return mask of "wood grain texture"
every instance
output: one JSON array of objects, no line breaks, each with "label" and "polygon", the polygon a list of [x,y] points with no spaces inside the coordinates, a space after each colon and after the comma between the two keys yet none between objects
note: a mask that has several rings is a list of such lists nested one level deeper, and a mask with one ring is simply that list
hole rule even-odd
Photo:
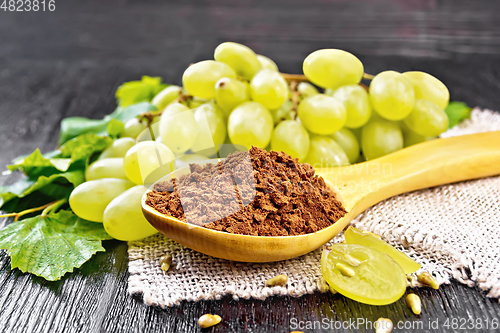
[{"label": "wood grain texture", "polygon": [[[500,3],[491,1],[439,0],[355,0],[203,1],[168,2],[157,0],[57,1],[57,10],[50,13],[0,13],[0,165],[4,165],[17,155],[29,153],[38,147],[47,152],[56,145],[60,119],[69,116],[101,117],[115,109],[113,94],[119,83],[146,75],[162,76],[166,82],[179,83],[183,71],[189,63],[210,58],[217,43],[228,40],[241,42],[274,59],[285,73],[301,73],[301,61],[310,52],[318,48],[333,47],[349,50],[360,57],[368,73],[376,73],[386,69],[427,71],[439,78],[449,87],[452,99],[465,101],[470,105],[499,109],[500,97],[497,86],[500,79],[500,35],[498,23]],[[0,332],[200,332],[195,321],[205,312],[221,313],[224,321],[215,328],[204,331],[223,332],[249,331],[253,332],[292,331],[289,320],[346,320],[357,318],[376,320],[379,316],[410,322],[454,318],[499,320],[500,305],[480,291],[455,283],[437,290],[417,289],[424,303],[421,317],[413,315],[402,300],[388,306],[378,307],[363,305],[338,295],[316,294],[299,298],[275,296],[264,301],[223,299],[209,302],[189,303],[163,310],[147,306],[127,294],[127,263],[126,244],[116,241],[106,241],[107,252],[98,254],[81,268],[57,282],[50,282],[10,269],[10,261],[4,251],[0,252]],[[399,330],[409,332],[465,332],[441,327],[439,329]],[[0,176],[0,184],[13,183],[19,175]]]}]

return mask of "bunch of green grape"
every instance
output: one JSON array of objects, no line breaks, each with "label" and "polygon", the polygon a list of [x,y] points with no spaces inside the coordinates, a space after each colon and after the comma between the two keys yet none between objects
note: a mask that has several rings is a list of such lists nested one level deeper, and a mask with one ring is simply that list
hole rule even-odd
[{"label": "bunch of green grape", "polygon": [[444,110],[449,101],[449,91],[443,83],[427,73],[385,71],[373,77],[369,87],[360,84],[365,71],[360,60],[349,52],[333,49],[325,49],[312,52],[304,61],[302,82],[295,81],[297,77],[280,73],[275,62],[240,44],[225,41],[215,49],[214,60],[206,60],[193,64],[186,69],[182,77],[183,87],[172,85],[159,92],[151,102],[157,109],[147,121],[144,116],[127,121],[120,136],[86,171],[87,181],[74,190],[69,201],[75,214],[90,221],[102,222],[110,235],[120,240],[136,240],[153,234],[157,231],[146,221],[141,210],[141,198],[146,190],[146,178],[156,170],[162,169],[161,176],[185,164],[213,158],[207,151],[214,152],[223,144],[232,144],[248,148],[255,146],[269,150],[282,151],[315,167],[341,166],[380,157],[408,146],[436,137],[448,128],[448,118]]},{"label": "bunch of green grape", "polygon": [[[317,167],[341,166],[379,157],[420,142],[436,137],[448,128],[448,117],[444,111],[449,101],[449,91],[443,83],[429,74],[422,72],[403,72],[385,71],[375,76],[368,87],[360,84],[364,74],[363,63],[352,54],[342,50],[326,49],[315,51],[304,60],[303,69],[308,82],[295,82],[279,72],[277,65],[271,59],[254,53],[249,47],[236,43],[224,42],[215,49],[214,60],[206,60],[193,64],[186,69],[182,77],[183,87],[171,86],[158,94],[152,101],[158,109],[163,111],[160,121],[159,133],[162,141],[175,155],[198,152],[207,141],[216,146],[227,142],[249,148],[255,146],[269,150],[279,150]],[[211,137],[199,136],[196,129],[205,118],[211,131]],[[182,112],[187,114],[173,121],[171,116]]]}]

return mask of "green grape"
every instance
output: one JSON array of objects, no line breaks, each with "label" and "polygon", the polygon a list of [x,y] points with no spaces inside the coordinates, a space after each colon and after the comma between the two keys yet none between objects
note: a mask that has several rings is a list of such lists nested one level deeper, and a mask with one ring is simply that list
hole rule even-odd
[{"label": "green grape", "polygon": [[151,102],[158,110],[162,110],[169,104],[175,100],[180,96],[182,89],[181,87],[174,85],[172,85],[167,87],[154,96],[154,97]]},{"label": "green grape", "polygon": [[194,109],[210,101],[208,100],[203,98],[193,97],[186,102],[188,107],[191,109]]},{"label": "green grape", "polygon": [[182,79],[184,87],[190,95],[197,97],[208,99],[213,99],[215,96],[215,84],[220,78],[227,77],[234,78],[236,75],[232,68],[225,63],[211,60],[206,60],[194,64],[187,68],[184,73]]},{"label": "green grape", "polygon": [[344,128],[334,133],[330,136],[339,144],[346,154],[349,160],[350,164],[355,163],[358,159],[360,155],[360,147],[357,138],[348,128]]},{"label": "green grape", "polygon": [[415,103],[415,94],[411,82],[401,74],[394,71],[384,71],[384,72],[377,74],[370,84],[369,91],[371,104],[377,113],[384,118],[390,120],[401,120],[408,116],[413,108]]},{"label": "green grape", "polygon": [[421,265],[416,262],[402,252],[393,247],[381,239],[379,235],[357,229],[351,226],[349,226],[344,232],[345,239],[347,244],[355,244],[367,246],[384,253],[391,257],[395,261],[396,261],[403,270],[405,274],[411,274],[421,268]]},{"label": "green grape", "polygon": [[316,168],[320,168],[335,167],[340,166],[349,165],[349,160],[346,154],[339,144],[336,143],[331,137],[325,136],[315,135],[311,135],[310,140],[310,144],[307,157],[305,158],[305,162]]},{"label": "green grape", "polygon": [[263,68],[254,51],[244,45],[232,42],[225,42],[216,47],[214,54],[214,59],[227,64],[235,71],[237,75],[248,80],[252,79],[254,75]]},{"label": "green grape", "polygon": [[358,128],[351,128],[350,130],[355,136],[359,144],[360,142],[361,144],[361,137],[362,131],[362,127]]},{"label": "green grape", "polygon": [[336,90],[328,88],[326,88],[325,90],[324,88],[324,94],[326,95],[334,97],[333,96],[333,95]]},{"label": "green grape", "polygon": [[173,103],[166,108],[163,113],[159,125],[159,134],[163,143],[175,154],[181,154],[190,149],[195,142],[198,134],[198,126],[192,110],[189,110],[186,106],[179,103]]},{"label": "green grape", "polygon": [[423,100],[416,100],[415,107],[407,118],[404,119],[404,123],[414,132],[423,136],[432,137],[439,135],[448,129],[449,119],[445,111],[436,104],[432,102]]},{"label": "green grape", "polygon": [[128,179],[125,173],[123,162],[123,158],[107,158],[103,159],[99,159],[87,167],[85,171],[85,178],[87,181],[92,180],[106,178],[113,178]]},{"label": "green grape", "polygon": [[426,137],[416,133],[408,128],[409,127],[405,125],[404,121],[401,121],[397,124],[399,124],[402,131],[403,137],[404,147],[408,147],[417,144],[428,141],[436,138],[434,137]]},{"label": "green grape", "polygon": [[199,163],[207,160],[207,157],[205,156],[194,154],[188,154],[180,157],[176,159],[176,169],[180,169],[189,166],[189,164],[194,163]]},{"label": "green grape", "polygon": [[374,159],[388,154],[403,148],[403,138],[401,130],[397,123],[380,118],[380,119],[371,120],[369,123],[364,126],[362,132],[361,145],[364,156],[368,160]]},{"label": "green grape", "polygon": [[292,119],[292,115],[294,104],[292,101],[287,99],[279,109],[272,110],[270,111],[273,118],[274,124],[276,125],[280,122],[284,120],[288,120]]},{"label": "green grape", "polygon": [[215,147],[217,150],[219,145],[224,143],[227,132],[225,117],[223,111],[214,103],[206,103],[196,109],[194,113],[194,116],[198,126],[197,137],[191,148],[192,152],[196,152]]},{"label": "green grape", "polygon": [[342,103],[332,97],[321,94],[311,96],[307,97],[300,102],[298,108],[298,115],[305,128],[311,132],[316,134],[329,135],[341,129],[344,125],[346,121],[346,111]]},{"label": "green grape", "polygon": [[336,89],[341,86],[360,83],[364,71],[362,62],[351,53],[342,50],[334,49],[322,49],[314,52],[307,56],[303,64],[303,71],[307,78],[314,84],[320,87],[325,88]]},{"label": "green grape", "polygon": [[284,103],[288,96],[289,87],[285,79],[281,75],[281,74],[275,71],[267,69],[263,69],[254,76],[250,84],[250,94],[253,100],[261,104],[268,109],[277,109]]},{"label": "green grape", "polygon": [[135,139],[136,138],[140,135],[143,130],[147,128],[147,126],[146,122],[140,122],[136,117],[125,122],[125,126],[123,130],[120,135],[122,137],[127,137]]},{"label": "green grape", "polygon": [[339,88],[333,92],[332,96],[343,104],[346,110],[347,119],[346,120],[345,127],[352,128],[358,128],[366,124],[370,119],[372,112],[368,94],[365,89],[358,85],[348,85]]},{"label": "green grape", "polygon": [[250,149],[252,145],[262,148],[266,147],[270,141],[273,129],[273,120],[271,115],[265,107],[259,103],[255,102],[244,102],[233,110],[228,120],[228,132],[230,140],[233,144],[245,146],[246,148]]},{"label": "green grape", "polygon": [[116,139],[111,146],[107,147],[100,155],[98,159],[112,158],[119,157],[124,157],[129,149],[136,144],[134,139],[126,137],[127,138],[124,138]]},{"label": "green grape", "polygon": [[141,205],[142,198],[147,188],[141,185],[138,185],[127,190],[116,197],[107,206],[103,215],[103,225],[107,233],[113,238],[124,241],[130,241],[139,240],[157,233],[158,232],[147,220],[144,216]]},{"label": "green grape", "polygon": [[302,161],[306,158],[309,148],[310,141],[308,133],[302,124],[294,120],[285,120],[278,124],[274,130],[271,141],[271,149],[277,151],[282,151],[299,160]]},{"label": "green grape", "polygon": [[449,102],[449,92],[446,86],[439,80],[433,76],[427,73],[423,72],[415,71],[410,72],[406,72],[401,74],[410,81],[414,89],[415,93],[415,99],[421,99],[426,100],[432,102],[436,104],[443,109],[445,109]]},{"label": "green grape", "polygon": [[102,222],[105,208],[115,197],[134,186],[134,184],[128,180],[112,178],[105,178],[85,182],[77,186],[71,193],[69,200],[69,204],[73,212],[80,218],[95,222]]},{"label": "green grape", "polygon": [[264,69],[268,69],[273,70],[277,72],[279,72],[279,70],[277,64],[271,59],[265,56],[261,55],[257,55],[257,58],[261,64],[263,70]]},{"label": "green grape", "polygon": [[230,113],[235,107],[244,102],[249,100],[248,88],[246,84],[236,79],[232,78],[223,78],[216,82],[216,92],[215,99],[217,103],[224,112],[227,118]]},{"label": "green grape", "polygon": [[307,82],[302,82],[297,85],[297,90],[300,94],[302,97],[306,97],[315,95],[319,94],[319,92],[317,88],[313,85]]},{"label": "green grape", "polygon": [[173,170],[175,168],[171,165],[174,164],[175,156],[168,147],[161,143],[153,141],[144,141],[138,143],[128,151],[124,159],[124,164],[125,172],[129,180],[136,184],[143,184],[145,179],[153,172],[159,168],[165,166],[169,169]]},{"label": "green grape", "polygon": [[376,305],[386,305],[395,302],[405,293],[407,285],[407,278],[402,268],[390,257],[384,253],[372,248],[366,246],[354,244],[334,244],[328,249],[324,249],[321,258],[321,268],[323,276],[332,289],[345,296],[361,303]]}]

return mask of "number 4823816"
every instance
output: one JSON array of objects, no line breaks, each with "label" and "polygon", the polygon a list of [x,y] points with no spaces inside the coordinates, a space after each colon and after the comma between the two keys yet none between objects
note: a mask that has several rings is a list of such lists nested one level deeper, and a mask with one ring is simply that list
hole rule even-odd
[{"label": "number 4823816", "polygon": [[30,11],[55,11],[56,7],[55,0],[4,0],[0,7],[1,10],[14,12],[15,11],[20,12],[25,11],[29,12]]}]

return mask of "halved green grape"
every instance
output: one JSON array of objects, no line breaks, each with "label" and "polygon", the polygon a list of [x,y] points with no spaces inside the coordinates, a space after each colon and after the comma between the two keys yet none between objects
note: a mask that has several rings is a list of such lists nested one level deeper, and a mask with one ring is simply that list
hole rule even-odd
[{"label": "halved green grape", "polygon": [[328,284],[336,291],[345,296],[361,303],[376,305],[385,305],[390,304],[396,301],[405,293],[407,285],[407,279],[403,270],[396,261],[384,253],[370,247],[354,244],[334,244],[328,249],[324,248],[321,259],[321,268],[323,276]]},{"label": "halved green grape", "polygon": [[373,107],[378,114],[384,118],[390,120],[401,120],[408,116],[413,108],[415,103],[415,93],[412,85],[409,80],[399,73],[394,71],[385,71],[376,75],[375,77],[371,82],[369,89],[370,100]]},{"label": "halved green grape", "polygon": [[268,109],[276,109],[282,106],[288,96],[289,87],[285,79],[281,75],[281,74],[275,71],[267,69],[263,69],[254,76],[250,84],[250,93],[252,100],[253,100],[261,104]]},{"label": "halved green grape", "polygon": [[168,166],[169,169],[174,170],[175,157],[169,148],[160,142],[150,141],[144,141],[138,143],[129,150],[124,158],[124,164],[125,172],[129,180],[136,184],[143,184],[145,179],[153,172],[162,166]]},{"label": "halved green grape", "polygon": [[257,58],[261,64],[263,70],[264,69],[269,69],[279,72],[279,70],[277,64],[271,59],[265,56],[257,54]]},{"label": "halved green grape", "polygon": [[85,173],[85,177],[87,181],[92,180],[106,178],[111,178],[128,179],[125,173],[123,162],[123,158],[107,158],[103,159],[100,159],[91,164],[86,168]]},{"label": "halved green grape", "polygon": [[433,137],[439,135],[448,129],[449,119],[445,111],[436,104],[432,102],[423,100],[416,100],[414,108],[410,114],[403,122],[414,132],[423,136],[429,136]]},{"label": "halved green grape", "polygon": [[158,232],[147,220],[142,213],[141,200],[147,188],[141,185],[137,185],[127,190],[116,197],[107,205],[103,214],[103,225],[107,233],[113,238],[124,241],[130,241],[139,240],[157,233]]},{"label": "halved green grape", "polygon": [[275,126],[276,125],[280,122],[285,120],[289,120],[292,119],[292,115],[294,104],[292,101],[287,99],[280,108],[274,110],[270,110]]},{"label": "halved green grape", "polygon": [[308,133],[302,124],[294,120],[286,120],[279,123],[274,130],[271,142],[271,149],[277,151],[283,151],[293,157],[299,159],[299,161],[303,161],[306,157],[309,149],[310,142]]},{"label": "halved green grape", "polygon": [[440,108],[445,109],[449,102],[449,92],[446,86],[439,80],[433,76],[427,73],[418,71],[412,71],[401,74],[410,81],[414,89],[415,93],[415,98],[429,101],[437,104]]},{"label": "halved green grape", "polygon": [[347,116],[345,126],[349,128],[358,128],[366,124],[369,120],[372,113],[371,106],[368,94],[365,89],[358,85],[346,85],[348,86],[343,86],[334,91],[331,96],[341,102],[345,106]]},{"label": "halved green grape", "polygon": [[115,197],[134,186],[132,182],[124,179],[108,178],[86,181],[79,185],[70,193],[69,204],[73,212],[80,218],[95,222],[102,222],[105,208]]},{"label": "halved green grape", "polygon": [[190,95],[197,97],[208,99],[213,99],[215,96],[215,83],[221,78],[226,77],[235,78],[236,74],[230,66],[225,63],[211,60],[206,60],[194,64],[187,68],[184,73],[182,79],[184,88],[187,90]]},{"label": "halved green grape", "polygon": [[317,88],[313,85],[307,82],[302,82],[297,85],[297,90],[303,98],[304,97],[312,96],[318,94],[319,94],[319,92]]},{"label": "halved green grape", "polygon": [[244,102],[249,100],[249,95],[248,86],[244,83],[236,79],[232,78],[223,78],[216,82],[216,91],[215,100],[220,107],[224,112],[227,118],[230,113],[235,107]]},{"label": "halved green grape", "polygon": [[404,147],[406,147],[435,139],[435,137],[427,137],[416,133],[410,129],[408,127],[404,122],[405,121],[401,121],[397,123],[399,124],[403,134]]},{"label": "halved green grape", "polygon": [[352,164],[356,162],[359,158],[360,154],[360,146],[356,137],[349,129],[343,128],[336,132],[330,136],[339,144],[346,154],[349,160],[349,163]]},{"label": "halved green grape", "polygon": [[172,103],[163,112],[159,125],[159,133],[163,143],[175,154],[181,154],[190,149],[195,142],[198,134],[198,126],[192,110],[190,110],[185,105],[178,103]]},{"label": "halved green grape", "polygon": [[134,139],[137,138],[142,131],[147,128],[147,124],[148,123],[139,121],[137,118],[135,118],[128,120],[125,124],[124,128],[120,135],[122,137],[129,137]]},{"label": "halved green grape", "polygon": [[334,49],[322,49],[314,52],[307,56],[303,64],[303,70],[306,77],[314,84],[320,87],[325,88],[336,89],[341,86],[360,83],[364,71],[362,62],[351,53],[342,50]]},{"label": "halved green grape", "polygon": [[304,162],[308,163],[312,166],[316,168],[321,168],[349,165],[349,160],[346,154],[339,144],[338,144],[330,137],[326,136],[314,135],[310,135],[310,144],[307,157],[306,157]]},{"label": "halved green grape", "polygon": [[101,154],[98,158],[99,159],[112,158],[121,157],[123,158],[131,147],[135,145],[135,140],[131,138],[125,137],[127,138],[123,138],[117,139],[113,142],[111,146],[107,147]]},{"label": "halved green grape", "polygon": [[368,161],[388,154],[403,148],[403,138],[401,130],[397,123],[380,118],[380,119],[371,120],[363,127],[362,132],[361,145],[363,154]]},{"label": "halved green grape", "polygon": [[246,79],[249,80],[258,72],[263,68],[254,51],[244,45],[232,42],[224,42],[217,46],[214,53],[214,59],[227,64],[235,71],[237,75]]},{"label": "halved green grape", "polygon": [[332,97],[321,94],[311,96],[307,97],[300,102],[298,108],[298,115],[305,128],[311,132],[317,134],[327,135],[332,134],[342,128],[346,121],[346,111],[342,103]]},{"label": "halved green grape", "polygon": [[151,102],[158,110],[162,110],[169,104],[175,100],[179,97],[182,91],[181,87],[174,85],[172,85],[167,87],[154,96],[154,97]]},{"label": "halved green grape", "polygon": [[386,254],[396,261],[403,270],[406,275],[414,272],[421,268],[421,265],[410,258],[409,256],[393,247],[384,241],[379,236],[372,233],[360,230],[350,226],[344,232],[345,239],[348,244],[357,244],[373,248]]},{"label": "halved green grape", "polygon": [[273,129],[273,120],[271,115],[265,107],[259,103],[255,102],[244,102],[233,110],[228,120],[228,132],[230,140],[234,144],[245,146],[246,148],[250,149],[252,145],[262,148],[266,147],[270,141]]},{"label": "halved green grape", "polygon": [[191,147],[192,152],[196,152],[211,148],[218,148],[219,145],[224,143],[227,132],[227,128],[224,113],[214,102],[204,104],[196,109],[194,113],[194,117],[198,126],[197,137],[194,143]]}]

